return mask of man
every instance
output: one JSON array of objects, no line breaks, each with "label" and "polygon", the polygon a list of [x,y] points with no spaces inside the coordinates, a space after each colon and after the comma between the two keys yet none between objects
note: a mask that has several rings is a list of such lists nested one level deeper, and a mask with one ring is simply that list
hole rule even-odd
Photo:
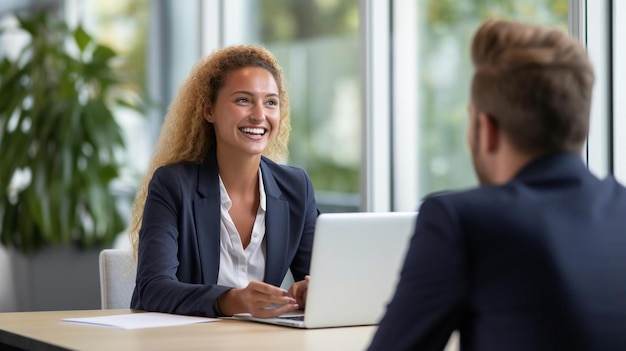
[{"label": "man", "polygon": [[461,350],[626,350],[626,189],[610,177],[601,181],[589,172],[580,156],[588,132],[593,76],[592,68],[582,45],[559,30],[501,20],[485,22],[476,33],[472,45],[472,56],[475,72],[472,80],[468,140],[476,172],[482,186],[468,191],[430,197],[423,202],[396,292],[368,350],[442,350],[454,330],[459,330]]}]

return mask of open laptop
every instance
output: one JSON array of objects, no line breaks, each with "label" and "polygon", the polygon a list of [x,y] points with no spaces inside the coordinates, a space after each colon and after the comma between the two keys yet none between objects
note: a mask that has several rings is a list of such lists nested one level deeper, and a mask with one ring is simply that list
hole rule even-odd
[{"label": "open laptop", "polygon": [[291,313],[274,318],[256,318],[246,313],[233,315],[233,318],[300,328],[315,328],[336,327],[377,324],[384,314],[387,304],[393,295],[415,223],[417,212],[355,212],[319,214],[316,225],[310,271],[310,280],[307,295],[306,309],[297,313]]}]

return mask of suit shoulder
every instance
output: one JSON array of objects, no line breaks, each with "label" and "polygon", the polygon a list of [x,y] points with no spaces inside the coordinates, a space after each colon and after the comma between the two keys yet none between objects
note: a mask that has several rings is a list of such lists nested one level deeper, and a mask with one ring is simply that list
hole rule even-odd
[{"label": "suit shoulder", "polygon": [[179,163],[175,163],[161,166],[157,168],[155,172],[168,173],[179,173],[181,174],[197,172],[199,164],[195,163],[190,163],[183,162]]},{"label": "suit shoulder", "polygon": [[450,191],[448,190],[434,192],[427,195],[423,198],[422,202],[430,201],[443,202],[452,202],[459,201],[463,199],[471,199],[477,197],[482,197],[485,193],[491,191],[481,187],[472,188],[463,190]]},{"label": "suit shoulder", "polygon": [[272,173],[272,174],[277,181],[288,181],[292,182],[297,180],[304,181],[308,180],[309,176],[304,169],[298,167],[281,164],[279,164],[267,158],[263,157],[263,162],[265,163]]},{"label": "suit shoulder", "polygon": [[448,211],[462,212],[468,209],[474,210],[483,209],[488,209],[498,205],[500,199],[505,198],[510,190],[505,187],[497,186],[481,186],[464,190],[452,191],[443,191],[432,193],[426,196],[420,204],[420,208],[425,205],[435,205],[444,206]]},{"label": "suit shoulder", "polygon": [[187,183],[196,181],[197,177],[199,164],[189,163],[175,163],[172,164],[161,166],[156,169],[153,175],[153,180],[158,179],[162,181],[174,181]]},{"label": "suit shoulder", "polygon": [[600,181],[600,185],[610,188],[613,192],[625,194],[626,192],[626,184],[621,183],[618,179],[616,179],[614,175],[608,175],[608,176],[601,180]]}]

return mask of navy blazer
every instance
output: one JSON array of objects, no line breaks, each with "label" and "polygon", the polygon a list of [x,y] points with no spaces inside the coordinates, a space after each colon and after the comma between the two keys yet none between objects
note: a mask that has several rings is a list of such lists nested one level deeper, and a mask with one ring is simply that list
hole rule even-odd
[{"label": "navy blazer", "polygon": [[[218,316],[214,304],[217,298],[232,287],[217,285],[220,257],[220,190],[217,163],[215,153],[211,152],[202,164],[175,164],[161,167],[156,170],[150,183],[139,238],[136,285],[131,302],[131,308],[145,310],[189,315]],[[264,281],[279,287],[289,268],[296,281],[302,280],[309,272],[315,223],[318,213],[312,183],[303,169],[277,164],[263,156],[260,163],[266,195],[266,264]]]},{"label": "navy blazer", "polygon": [[610,177],[601,181],[589,172],[579,156],[572,154],[559,154],[540,158],[524,168],[511,182],[501,186],[483,186],[473,190],[430,197],[423,202],[397,288],[368,350],[443,350],[453,330],[460,330],[462,350],[500,351],[529,350],[626,350],[626,189]]}]

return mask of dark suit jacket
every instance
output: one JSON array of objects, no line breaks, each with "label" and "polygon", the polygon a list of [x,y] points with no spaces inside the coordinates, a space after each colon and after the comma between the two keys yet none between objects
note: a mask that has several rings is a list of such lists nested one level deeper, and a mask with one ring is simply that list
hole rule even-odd
[{"label": "dark suit jacket", "polygon": [[[139,239],[137,277],[131,304],[133,309],[191,315],[216,316],[214,301],[231,287],[217,285],[220,256],[220,192],[216,154],[211,152],[203,164],[176,164],[163,167],[156,170],[150,183]],[[263,157],[260,164],[266,195],[266,253],[265,282],[279,286],[290,267],[296,281],[303,279],[309,272],[314,229],[318,211],[311,182],[304,170],[277,164]]]},{"label": "dark suit jacket", "polygon": [[421,206],[415,230],[395,294],[368,350],[442,350],[453,330],[461,331],[461,350],[531,350],[626,350],[626,189],[610,177],[601,181],[591,174],[577,154],[560,154],[539,158],[526,167],[508,184],[501,186],[483,186],[473,190],[427,198]]}]

